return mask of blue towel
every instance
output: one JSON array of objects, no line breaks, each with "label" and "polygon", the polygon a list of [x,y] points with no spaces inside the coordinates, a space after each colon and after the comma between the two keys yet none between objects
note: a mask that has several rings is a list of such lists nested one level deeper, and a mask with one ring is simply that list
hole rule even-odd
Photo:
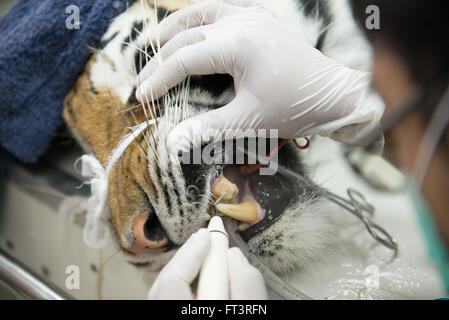
[{"label": "blue towel", "polygon": [[[4,16],[0,17],[0,166],[13,158],[26,162],[36,162],[49,145],[55,132],[62,123],[62,103],[92,52],[90,48],[97,46],[111,19],[124,11],[133,0],[18,0]],[[80,9],[80,29],[67,29],[66,22],[73,12],[66,13],[66,8],[71,5],[75,5]],[[3,153],[10,152],[9,156]]]}]

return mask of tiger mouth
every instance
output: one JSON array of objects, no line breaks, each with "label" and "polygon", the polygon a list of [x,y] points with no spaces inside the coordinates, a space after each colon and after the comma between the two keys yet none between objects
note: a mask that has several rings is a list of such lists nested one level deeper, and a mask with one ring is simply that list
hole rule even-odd
[{"label": "tiger mouth", "polygon": [[262,220],[266,212],[255,198],[249,185],[249,180],[241,174],[243,168],[240,166],[226,166],[219,177],[211,181],[211,191],[217,200],[216,208],[219,213],[235,220],[241,223],[240,230],[250,225],[253,225]]},{"label": "tiger mouth", "polygon": [[295,198],[294,190],[296,182],[285,176],[278,173],[271,175],[262,175],[258,172],[247,174],[243,173],[246,165],[226,165],[216,178],[211,183],[211,191],[216,199],[223,198],[216,206],[218,213],[231,218],[235,221],[240,234],[245,241],[249,241],[253,237],[262,232],[278,221],[289,206],[291,205]]},{"label": "tiger mouth", "polygon": [[[234,222],[235,229],[246,242],[270,227],[280,219],[288,207],[295,201],[297,194],[300,189],[298,182],[279,173],[272,175],[263,175],[258,171],[249,174],[243,173],[248,165],[227,164],[227,165],[215,166],[211,173],[210,186],[211,201],[215,202],[217,199],[221,199],[216,205],[218,214],[231,218]],[[144,226],[144,233],[146,238],[159,243],[156,251],[152,250],[147,252],[166,252],[177,246],[171,241],[170,237],[156,215],[151,215],[152,219],[148,219]],[[279,164],[289,167],[290,162],[299,163],[292,148],[287,145],[279,152]],[[300,173],[299,169],[293,165],[292,169]],[[213,213],[215,208],[209,207],[209,213]]]}]

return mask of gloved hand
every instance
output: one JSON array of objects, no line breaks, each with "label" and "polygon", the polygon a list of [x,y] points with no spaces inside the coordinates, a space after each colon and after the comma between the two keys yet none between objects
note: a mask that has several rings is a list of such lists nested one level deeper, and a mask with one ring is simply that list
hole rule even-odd
[{"label": "gloved hand", "polygon": [[159,56],[148,63],[139,76],[136,98],[141,101],[157,99],[189,75],[230,74],[234,77],[235,97],[227,106],[187,119],[174,128],[168,135],[167,146],[173,152],[190,150],[192,144],[198,146],[202,141],[202,132],[212,133],[222,140],[227,129],[277,129],[280,138],[296,138],[313,134],[328,136],[346,143],[352,143],[369,134],[377,127],[383,112],[383,105],[377,95],[370,95],[370,74],[353,70],[325,56],[300,37],[276,20],[265,10],[257,6],[251,6],[255,1],[224,0],[228,3],[216,1],[201,1],[171,15],[160,24],[160,45]]},{"label": "gloved hand", "polygon": [[[206,257],[210,246],[210,232],[206,229],[200,229],[198,232],[191,236],[159,274],[148,294],[148,299],[169,300],[190,300],[194,298],[190,285],[197,276]],[[266,288],[261,274],[256,268],[249,264],[246,258],[238,248],[232,248],[228,250],[228,271],[230,286],[230,298],[234,300],[260,300],[267,299]]]}]

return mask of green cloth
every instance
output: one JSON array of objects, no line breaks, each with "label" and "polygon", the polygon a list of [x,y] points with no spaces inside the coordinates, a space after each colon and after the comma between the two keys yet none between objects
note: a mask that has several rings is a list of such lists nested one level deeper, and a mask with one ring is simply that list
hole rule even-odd
[{"label": "green cloth", "polygon": [[410,194],[417,212],[419,222],[425,237],[428,249],[429,259],[435,263],[439,269],[443,281],[446,293],[449,294],[449,253],[440,237],[436,224],[430,209],[420,192],[414,181],[409,181]]}]

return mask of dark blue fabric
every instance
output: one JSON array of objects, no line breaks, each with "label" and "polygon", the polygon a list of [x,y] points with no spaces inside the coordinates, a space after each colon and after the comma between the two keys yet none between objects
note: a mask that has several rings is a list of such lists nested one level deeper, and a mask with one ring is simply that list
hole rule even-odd
[{"label": "dark blue fabric", "polygon": [[[90,48],[97,46],[111,19],[123,11],[132,0],[18,0],[4,16],[0,17],[0,153],[6,149],[19,160],[25,162],[35,162],[48,146],[54,133],[62,122],[62,105],[64,98],[69,91],[92,52]],[[80,29],[66,29],[66,19],[71,15],[65,11],[68,5],[75,5],[79,7],[81,24]],[[0,165],[9,157],[0,155]]]},{"label": "dark blue fabric", "polygon": [[3,178],[5,173],[5,169],[16,161],[12,155],[1,147],[0,148],[0,179],[2,179]]}]

